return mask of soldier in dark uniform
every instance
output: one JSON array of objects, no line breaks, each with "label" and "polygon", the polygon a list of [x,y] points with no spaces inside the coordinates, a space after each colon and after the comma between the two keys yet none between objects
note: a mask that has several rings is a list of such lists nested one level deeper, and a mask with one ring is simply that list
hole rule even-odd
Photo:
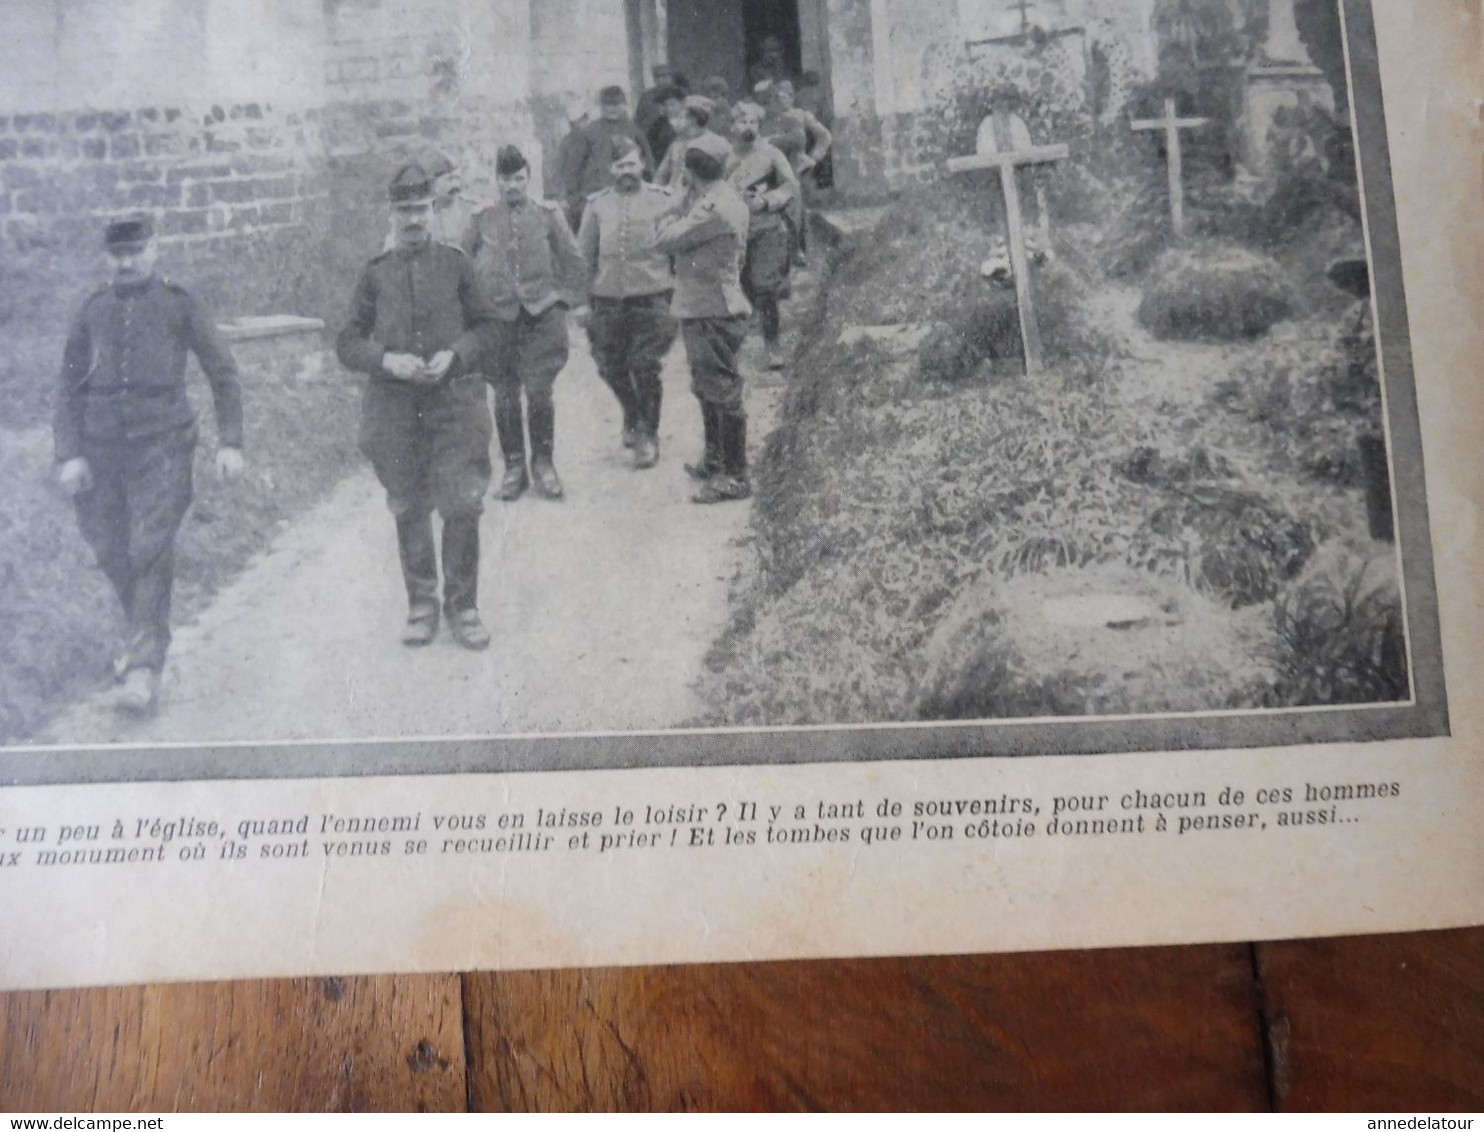
[{"label": "soldier in dark uniform", "polygon": [[653,468],[659,457],[658,435],[663,389],[660,376],[664,356],[673,344],[678,329],[669,309],[674,282],[668,257],[655,249],[656,225],[671,203],[670,191],[642,180],[643,167],[640,152],[634,144],[622,140],[615,148],[614,185],[594,195],[588,203],[577,240],[587,263],[591,311],[587,329],[599,374],[616,395],[623,413],[623,444],[634,450],[634,467],[641,469]]},{"label": "soldier in dark uniform", "polygon": [[[585,318],[585,265],[562,209],[558,204],[529,198],[529,168],[521,151],[512,145],[498,151],[496,172],[501,201],[479,212],[462,242],[497,312],[487,370],[495,395],[495,420],[506,469],[498,497],[507,502],[519,499],[533,479],[538,493],[549,499],[561,499],[565,491],[554,466],[554,381],[566,364],[569,348],[566,314],[572,307]],[[528,476],[526,458],[526,426],[532,451]]]},{"label": "soldier in dark uniform", "polygon": [[747,422],[743,399],[743,380],[736,361],[751,308],[742,288],[741,269],[749,232],[750,208],[724,175],[731,150],[725,140],[708,133],[692,141],[684,159],[691,190],[672,207],[671,215],[661,222],[656,249],[674,258],[676,283],[672,312],[680,321],[694,392],[700,402],[705,440],[704,459],[685,468],[702,484],[692,500],[706,504],[745,499],[751,494],[746,456]]},{"label": "soldier in dark uniform", "polygon": [[401,640],[412,647],[431,643],[439,625],[439,565],[431,518],[435,508],[442,518],[443,612],[458,643],[472,650],[487,648],[490,638],[478,615],[479,519],[491,476],[489,453],[491,430],[485,387],[478,364],[496,315],[468,257],[460,249],[435,241],[430,234],[434,201],[432,178],[415,163],[400,169],[388,190],[398,232],[398,247],[371,260],[357,279],[349,321],[337,338],[337,354],[346,368],[369,375],[363,401],[360,444],[382,484],[395,520],[410,614]]},{"label": "soldier in dark uniform", "polygon": [[215,466],[224,479],[236,476],[243,469],[241,392],[236,367],[209,314],[186,290],[154,274],[157,252],[149,220],[114,222],[107,227],[104,243],[114,279],[86,301],[67,339],[53,426],[60,485],[72,496],[80,529],[122,604],[126,622],[126,649],[114,669],[122,682],[114,706],[134,714],[151,714],[157,706],[159,680],[169,644],[175,539],[193,495],[193,455],[199,433],[183,380],[189,351],[195,354],[212,390],[219,447]]},{"label": "soldier in dark uniform", "polygon": [[622,87],[610,86],[599,92],[599,117],[587,123],[564,144],[561,176],[565,193],[569,227],[575,230],[579,225],[587,197],[611,184],[610,170],[614,155],[613,144],[619,138],[628,138],[638,145],[644,158],[645,176],[652,175],[655,163],[646,135],[629,116],[626,95]]}]

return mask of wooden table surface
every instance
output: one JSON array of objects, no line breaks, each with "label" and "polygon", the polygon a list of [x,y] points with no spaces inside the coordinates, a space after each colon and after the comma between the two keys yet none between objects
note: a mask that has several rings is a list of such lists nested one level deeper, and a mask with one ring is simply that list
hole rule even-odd
[{"label": "wooden table surface", "polygon": [[0,995],[0,1108],[43,1111],[302,1110],[1010,1109],[1484,1110],[1484,929],[1338,940],[1019,955],[190,984]]}]

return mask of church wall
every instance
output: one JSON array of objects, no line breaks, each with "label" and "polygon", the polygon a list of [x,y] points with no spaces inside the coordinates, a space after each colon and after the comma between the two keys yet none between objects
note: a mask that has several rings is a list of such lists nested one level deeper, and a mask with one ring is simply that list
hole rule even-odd
[{"label": "church wall", "polygon": [[318,103],[323,99],[317,13],[298,0],[262,0],[245,19],[244,9],[201,0],[135,0],[127,6],[108,0],[6,0],[7,35],[0,43],[0,242],[12,251],[51,247],[95,246],[100,222],[107,217],[148,213],[171,243],[197,244],[227,241],[250,233],[294,230],[325,195]]}]

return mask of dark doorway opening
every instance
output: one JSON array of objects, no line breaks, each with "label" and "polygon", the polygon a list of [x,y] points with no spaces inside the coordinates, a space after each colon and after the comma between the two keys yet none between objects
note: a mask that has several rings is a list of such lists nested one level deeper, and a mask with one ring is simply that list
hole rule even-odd
[{"label": "dark doorway opening", "polygon": [[823,36],[800,16],[812,17],[817,0],[706,0],[670,0],[666,7],[668,61],[697,85],[715,74],[725,79],[735,99],[751,90],[770,36],[781,49],[782,70],[796,81],[807,69],[825,75]]}]

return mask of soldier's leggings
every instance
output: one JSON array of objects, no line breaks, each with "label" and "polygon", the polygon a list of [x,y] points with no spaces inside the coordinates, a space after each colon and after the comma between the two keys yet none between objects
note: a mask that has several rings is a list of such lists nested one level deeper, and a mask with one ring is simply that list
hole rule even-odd
[{"label": "soldier's leggings", "polygon": [[658,432],[663,393],[660,375],[664,357],[676,338],[678,327],[670,312],[670,293],[620,299],[593,297],[588,334],[599,375],[613,391],[622,409],[625,429],[637,428],[654,437]]},{"label": "soldier's leggings", "polygon": [[769,343],[777,343],[780,332],[779,302],[788,288],[792,254],[792,236],[788,226],[781,225],[752,234],[748,241],[742,279],[744,292],[758,313],[764,340]]},{"label": "soldier's leggings", "polygon": [[92,472],[93,486],[73,500],[80,529],[122,604],[126,623],[126,667],[162,671],[171,638],[170,621],[175,540],[193,496],[193,457],[198,435],[193,423],[150,438],[120,442],[84,442],[82,453]]},{"label": "soldier's leggings", "polygon": [[478,521],[492,476],[489,454],[491,427],[484,382],[478,374],[465,374],[435,388],[421,388],[405,383],[374,379],[367,385],[362,414],[360,445],[387,493],[388,506],[396,518],[401,562],[411,608],[437,606],[438,573],[431,514],[436,509],[443,519],[443,605],[451,613],[477,605]]},{"label": "soldier's leggings", "polygon": [[525,440],[522,425],[521,395],[524,391],[531,435],[531,447],[536,456],[551,457],[554,446],[553,384],[568,360],[569,347],[565,304],[558,304],[537,316],[523,310],[514,321],[498,323],[494,343],[487,360],[487,377],[495,392],[495,417],[506,465],[521,463],[525,457]]}]

